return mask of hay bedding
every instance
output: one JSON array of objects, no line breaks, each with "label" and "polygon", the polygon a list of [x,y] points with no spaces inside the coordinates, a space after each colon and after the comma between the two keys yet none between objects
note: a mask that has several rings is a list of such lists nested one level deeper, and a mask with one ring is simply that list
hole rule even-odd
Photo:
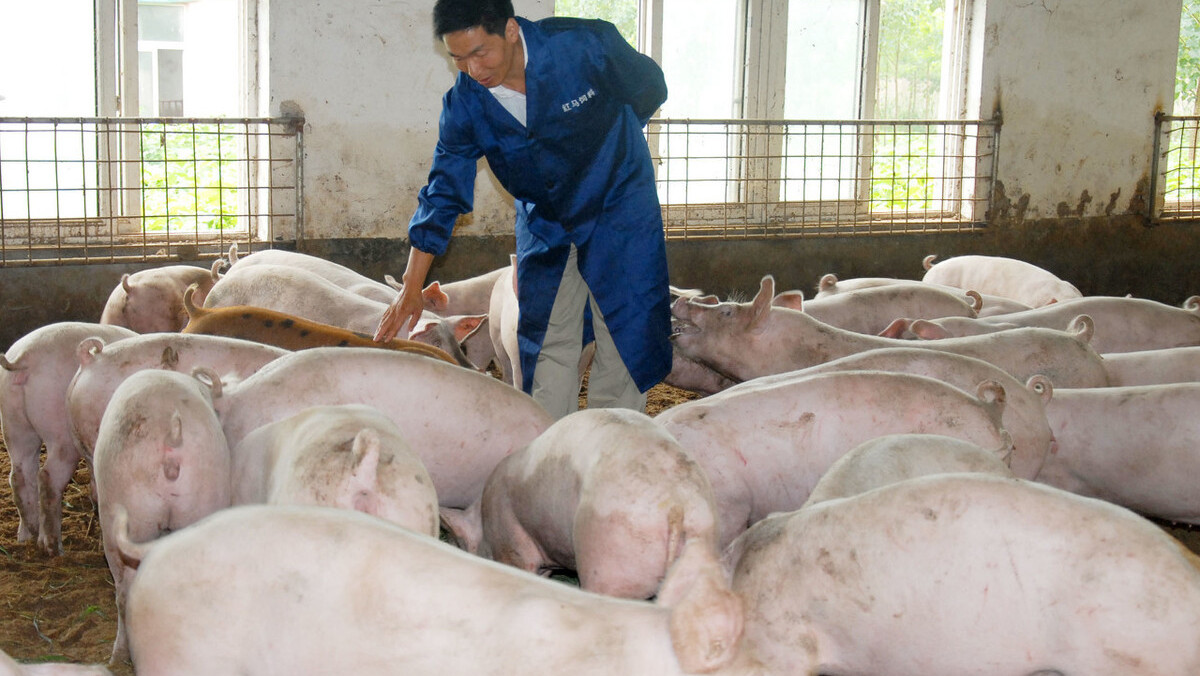
[{"label": "hay bedding", "polygon": [[[98,523],[93,517],[93,504],[88,491],[89,471],[81,465],[65,493],[63,524],[63,556],[50,559],[43,557],[31,543],[16,544],[18,515],[7,479],[10,467],[6,449],[0,456],[0,476],[4,477],[0,490],[0,648],[21,661],[62,661],[102,663],[108,660],[116,627],[116,620],[113,586],[102,549]],[[651,389],[646,412],[652,415],[681,402],[697,398],[693,393],[663,385]],[[1200,553],[1200,527],[1175,527],[1162,525],[1193,551]],[[111,667],[116,676],[130,676],[134,673],[127,664]]]}]

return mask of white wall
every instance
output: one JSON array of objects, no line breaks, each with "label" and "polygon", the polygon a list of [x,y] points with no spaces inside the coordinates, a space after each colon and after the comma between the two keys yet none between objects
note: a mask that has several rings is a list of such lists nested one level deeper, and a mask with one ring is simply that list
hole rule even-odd
[{"label": "white wall", "polygon": [[[971,48],[977,61],[969,71],[972,111],[986,118],[999,105],[1004,115],[997,178],[1014,204],[1027,197],[1026,219],[1122,214],[1136,204],[1135,194],[1150,172],[1154,112],[1171,106],[1181,0],[977,0]],[[305,174],[306,237],[404,237],[419,188],[424,185],[435,140],[441,97],[456,75],[440,44],[433,38],[428,0],[290,0],[270,3],[270,115],[299,109],[307,118]],[[459,234],[477,235],[512,232],[512,208],[482,161],[475,215],[460,225]],[[553,0],[516,0],[517,12],[533,19],[552,14]]]},{"label": "white wall", "polygon": [[[442,95],[452,84],[457,72],[432,33],[431,3],[426,0],[288,0],[270,5],[270,115],[301,111],[305,117],[305,237],[406,237],[408,222],[416,206],[416,193],[424,185],[435,145]],[[481,160],[474,214],[459,225],[457,233],[479,235],[512,231],[513,210],[509,199]],[[517,14],[539,19],[553,12],[553,0],[516,0]]]},{"label": "white wall", "polygon": [[1028,194],[1027,219],[1106,215],[1126,212],[1141,181],[1148,179],[1151,166],[1153,119],[1157,110],[1171,111],[1182,0],[987,0],[981,71],[980,109],[986,118],[998,105],[1004,114],[997,177],[1012,202]]}]

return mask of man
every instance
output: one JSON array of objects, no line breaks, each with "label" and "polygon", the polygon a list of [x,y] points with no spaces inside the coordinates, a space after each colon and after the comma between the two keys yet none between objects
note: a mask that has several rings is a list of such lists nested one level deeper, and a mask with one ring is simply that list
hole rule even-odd
[{"label": "man", "polygon": [[558,418],[578,409],[578,360],[583,344],[585,308],[590,307],[597,348],[589,380],[588,406],[645,409],[645,392],[669,372],[671,364],[669,290],[661,216],[650,155],[641,129],[667,96],[662,70],[649,58],[633,50],[610,22],[554,17],[535,22],[514,16],[511,0],[438,0],[433,10],[434,29],[461,73],[444,99],[432,169],[408,229],[412,247],[403,277],[403,291],[383,315],[375,339],[389,339],[416,319],[422,308],[421,290],[434,257],[445,252],[457,216],[472,210],[477,159],[485,155],[494,174],[515,199],[519,314],[518,333],[523,382],[518,384]]}]

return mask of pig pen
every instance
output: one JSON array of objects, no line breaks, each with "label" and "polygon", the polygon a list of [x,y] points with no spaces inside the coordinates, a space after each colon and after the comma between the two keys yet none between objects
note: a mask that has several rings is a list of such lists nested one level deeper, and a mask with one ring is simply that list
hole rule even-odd
[{"label": "pig pen", "polygon": [[[66,661],[103,664],[109,658],[116,629],[116,617],[113,585],[103,552],[98,521],[93,515],[93,505],[88,488],[90,473],[81,463],[65,493],[62,529],[64,555],[53,559],[44,558],[33,543],[16,543],[18,515],[7,479],[0,484],[0,648],[21,661]],[[694,393],[659,384],[650,393],[646,412],[652,415],[677,404],[697,398]],[[1200,527],[1178,527],[1160,524],[1193,551],[1200,554]],[[0,475],[7,478],[10,468],[6,449],[0,456]],[[118,676],[128,676],[134,673],[128,664],[118,664],[110,668]]]},{"label": "pig pen", "polygon": [[[18,513],[7,478],[11,468],[7,451],[0,440],[0,530],[0,649],[21,661],[63,661],[104,664],[110,656],[116,631],[116,614],[113,582],[104,556],[99,524],[89,492],[90,471],[81,463],[64,494],[62,533],[63,556],[49,559],[39,553],[35,543],[17,543]],[[648,393],[647,414],[654,415],[667,408],[698,397],[693,393],[661,384]],[[134,673],[128,664],[110,666],[115,676],[129,676]],[[1197,547],[1200,552],[1200,536],[1198,532]]]}]

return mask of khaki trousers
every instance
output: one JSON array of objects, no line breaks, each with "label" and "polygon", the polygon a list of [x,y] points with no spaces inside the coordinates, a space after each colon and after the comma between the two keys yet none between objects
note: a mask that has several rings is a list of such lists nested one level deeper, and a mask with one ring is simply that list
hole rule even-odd
[{"label": "khaki trousers", "polygon": [[646,395],[641,393],[618,353],[599,309],[578,269],[576,248],[571,245],[563,276],[557,291],[545,337],[536,365],[532,385],[532,396],[557,420],[577,410],[581,380],[580,360],[581,356],[585,302],[591,305],[596,348],[588,381],[587,404],[589,408],[626,408],[645,412]]}]

